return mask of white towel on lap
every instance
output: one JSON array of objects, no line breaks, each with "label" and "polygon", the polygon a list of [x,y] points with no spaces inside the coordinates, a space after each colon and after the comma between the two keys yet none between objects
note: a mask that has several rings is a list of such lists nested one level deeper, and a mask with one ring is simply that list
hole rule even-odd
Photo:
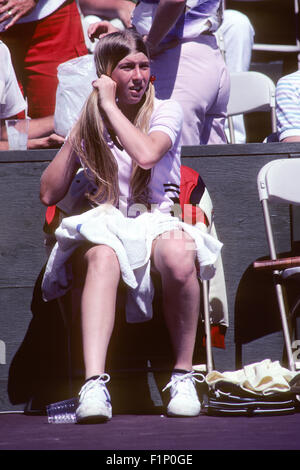
[{"label": "white towel on lap", "polygon": [[80,215],[65,218],[55,233],[57,241],[52,251],[48,261],[42,283],[43,299],[48,301],[61,296],[65,294],[72,284],[72,273],[70,263],[67,262],[74,251],[80,244],[86,241],[99,245],[103,244],[112,248],[117,255],[123,280],[129,288],[126,309],[126,317],[128,322],[142,322],[152,318],[152,302],[154,292],[150,272],[150,259],[152,243],[157,236],[171,230],[182,229],[188,233],[195,241],[201,279],[209,279],[213,277],[215,270],[213,265],[217,259],[222,247],[222,243],[196,226],[189,225],[170,215],[163,214],[157,211],[150,213],[146,212],[135,218],[127,218],[115,207],[103,204]]}]

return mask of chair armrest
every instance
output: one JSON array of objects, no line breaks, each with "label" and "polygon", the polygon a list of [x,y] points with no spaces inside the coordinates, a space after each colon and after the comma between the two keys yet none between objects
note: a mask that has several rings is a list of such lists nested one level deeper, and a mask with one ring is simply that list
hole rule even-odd
[{"label": "chair armrest", "polygon": [[300,266],[300,256],[296,256],[298,257],[293,257],[285,258],[274,260],[268,260],[256,261],[252,264],[254,269],[265,270],[273,270],[277,269],[280,270],[292,267],[299,266]]}]

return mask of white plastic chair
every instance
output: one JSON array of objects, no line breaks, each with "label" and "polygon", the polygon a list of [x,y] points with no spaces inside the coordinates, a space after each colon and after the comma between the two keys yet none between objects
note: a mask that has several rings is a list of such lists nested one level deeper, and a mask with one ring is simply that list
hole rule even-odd
[{"label": "white plastic chair", "polygon": [[272,132],[276,132],[275,94],[275,86],[272,80],[266,75],[260,72],[249,71],[245,72],[230,73],[231,86],[229,100],[227,108],[227,116],[228,122],[230,143],[236,143],[234,132],[234,128],[232,116],[242,114],[247,114],[252,112],[263,111],[270,112],[270,116]]},{"label": "white plastic chair", "polygon": [[258,192],[260,201],[262,205],[263,214],[268,245],[270,252],[271,261],[259,261],[254,263],[254,268],[259,269],[272,269],[274,276],[274,282],[286,349],[289,369],[294,371],[300,369],[300,363],[295,361],[292,351],[290,318],[292,313],[299,304],[300,296],[293,309],[288,312],[287,307],[288,303],[283,285],[285,281],[293,276],[300,282],[300,267],[292,267],[285,269],[281,269],[287,266],[300,265],[299,258],[290,258],[283,260],[278,260],[269,208],[269,204],[278,204],[282,203],[294,205],[300,205],[300,187],[299,183],[300,173],[300,158],[286,158],[272,161],[266,164],[259,172],[257,179]]}]

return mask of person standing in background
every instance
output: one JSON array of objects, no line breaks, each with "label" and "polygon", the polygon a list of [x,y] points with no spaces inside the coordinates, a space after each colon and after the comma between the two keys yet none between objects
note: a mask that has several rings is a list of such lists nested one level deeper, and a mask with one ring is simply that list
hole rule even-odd
[{"label": "person standing in background", "polygon": [[[189,0],[141,0],[133,10],[132,24],[136,29],[142,35],[151,52],[151,70],[156,78],[155,86],[157,95],[160,99],[174,99],[180,103],[183,109],[184,120],[181,145],[217,144],[226,143],[226,138],[224,130],[227,104],[229,96],[229,75],[214,34],[221,22],[222,16],[222,1],[216,0],[193,1]],[[98,37],[115,29],[107,22],[100,22],[90,26],[89,31],[90,37]]]}]

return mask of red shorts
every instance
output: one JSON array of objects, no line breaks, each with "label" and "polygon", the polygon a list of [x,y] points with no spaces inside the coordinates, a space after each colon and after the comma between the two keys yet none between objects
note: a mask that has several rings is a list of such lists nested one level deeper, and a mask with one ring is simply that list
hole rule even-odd
[{"label": "red shorts", "polygon": [[8,31],[1,33],[0,37],[10,50],[15,71],[25,96],[27,96],[29,108],[28,113],[31,118],[43,117],[54,114],[57,84],[57,69],[58,65],[70,59],[87,54],[80,17],[75,0],[67,0],[61,7],[52,14],[41,20],[33,22],[18,24],[12,27]]}]

